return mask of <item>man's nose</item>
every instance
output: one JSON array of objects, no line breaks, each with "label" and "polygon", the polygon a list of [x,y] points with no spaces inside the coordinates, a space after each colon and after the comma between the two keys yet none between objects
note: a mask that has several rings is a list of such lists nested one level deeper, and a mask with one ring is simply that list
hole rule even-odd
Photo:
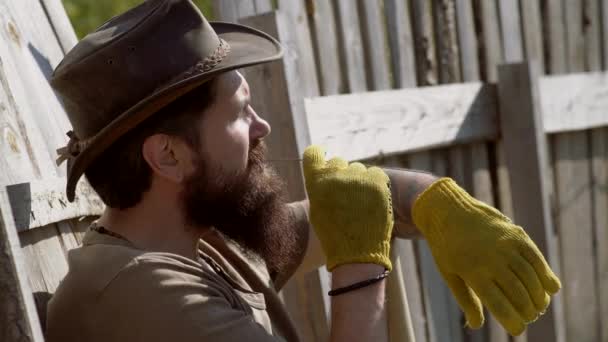
[{"label": "man's nose", "polygon": [[251,109],[253,114],[253,121],[250,127],[250,138],[255,139],[262,139],[268,135],[269,135],[271,131],[271,127],[269,123],[258,115],[253,109]]}]

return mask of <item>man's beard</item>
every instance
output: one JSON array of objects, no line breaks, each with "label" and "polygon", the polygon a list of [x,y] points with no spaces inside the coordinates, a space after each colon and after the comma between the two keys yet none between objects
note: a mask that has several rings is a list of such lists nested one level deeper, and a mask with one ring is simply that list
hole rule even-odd
[{"label": "man's beard", "polygon": [[207,166],[200,155],[195,162],[196,171],[186,179],[181,196],[181,201],[187,222],[192,227],[211,227],[228,239],[233,241],[244,251],[251,256],[251,253],[262,258],[271,274],[280,272],[295,258],[296,236],[284,199],[284,184],[272,169],[265,164],[266,146],[261,141],[251,147],[246,171],[236,174],[228,174],[220,168]]}]

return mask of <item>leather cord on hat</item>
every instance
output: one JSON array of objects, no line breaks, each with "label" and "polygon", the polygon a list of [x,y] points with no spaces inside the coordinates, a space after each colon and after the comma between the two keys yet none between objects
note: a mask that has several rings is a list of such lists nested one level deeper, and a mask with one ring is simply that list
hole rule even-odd
[{"label": "leather cord on hat", "polygon": [[65,147],[60,148],[56,150],[58,157],[56,160],[56,164],[59,166],[66,160],[70,158],[78,156],[90,143],[90,139],[82,141],[79,139],[73,131],[68,131],[67,135],[70,139],[68,143]]}]

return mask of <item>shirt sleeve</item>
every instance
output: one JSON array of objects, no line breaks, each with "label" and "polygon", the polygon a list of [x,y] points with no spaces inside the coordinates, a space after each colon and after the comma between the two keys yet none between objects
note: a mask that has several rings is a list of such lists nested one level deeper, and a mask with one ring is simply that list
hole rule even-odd
[{"label": "shirt sleeve", "polygon": [[190,264],[164,257],[151,258],[139,258],[121,271],[101,293],[98,303],[98,316],[95,320],[101,334],[106,334],[106,341],[181,341],[185,342],[204,341],[250,341],[254,342],[285,341],[280,337],[274,335],[269,326],[264,326],[254,320],[251,310],[259,309],[248,307],[244,301],[239,301],[237,295],[219,279],[205,271],[195,263]]}]

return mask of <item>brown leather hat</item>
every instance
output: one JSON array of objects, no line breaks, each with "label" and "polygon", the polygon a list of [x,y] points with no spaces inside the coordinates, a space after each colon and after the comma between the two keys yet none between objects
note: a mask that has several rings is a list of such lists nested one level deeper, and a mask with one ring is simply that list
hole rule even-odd
[{"label": "brown leather hat", "polygon": [[58,164],[67,159],[67,196],[70,201],[74,200],[76,184],[90,163],[120,137],[172,101],[222,72],[275,60],[283,57],[280,43],[265,33],[242,25],[216,22],[209,23],[190,0],[149,0],[110,20],[84,38],[68,53],[55,70],[50,82],[63,104],[73,128],[68,134],[70,140],[66,147],[59,149]]}]

